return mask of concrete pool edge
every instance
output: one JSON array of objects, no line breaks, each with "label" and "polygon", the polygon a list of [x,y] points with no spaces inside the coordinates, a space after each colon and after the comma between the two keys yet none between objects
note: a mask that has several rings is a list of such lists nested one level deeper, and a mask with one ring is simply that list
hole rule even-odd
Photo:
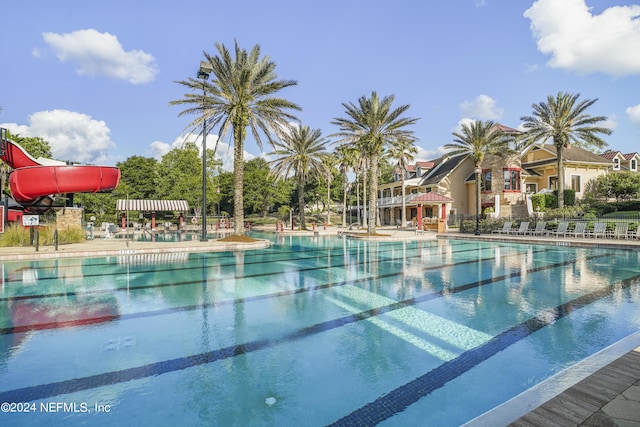
[{"label": "concrete pool edge", "polygon": [[34,247],[6,247],[0,248],[0,261],[17,261],[85,257],[96,257],[169,253],[241,251],[263,249],[268,248],[272,243],[265,238],[252,243],[243,243],[221,242],[213,239],[204,242],[198,241],[165,243],[149,242],[134,242],[115,239],[107,240],[100,239],[79,243],[60,245],[57,251],[53,246],[41,246],[37,252]]},{"label": "concrete pool edge", "polygon": [[507,425],[517,420],[558,396],[577,384],[593,375],[601,369],[606,367],[631,351],[640,351],[640,330],[632,334],[592,355],[587,358],[539,383],[527,390],[464,424],[463,427],[473,427]]}]

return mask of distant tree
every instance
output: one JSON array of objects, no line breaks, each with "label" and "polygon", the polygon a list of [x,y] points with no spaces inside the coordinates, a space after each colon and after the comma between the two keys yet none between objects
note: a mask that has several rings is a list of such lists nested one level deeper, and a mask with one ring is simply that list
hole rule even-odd
[{"label": "distant tree", "polygon": [[327,140],[323,138],[319,129],[311,129],[307,126],[292,126],[290,131],[282,135],[280,142],[274,142],[275,151],[269,154],[275,159],[270,162],[273,168],[272,173],[281,180],[294,175],[297,182],[298,204],[300,219],[300,227],[306,230],[305,215],[305,203],[304,199],[305,183],[310,174],[317,174],[321,176],[326,176],[327,172],[323,159],[327,154],[326,150]]},{"label": "distant tree", "polygon": [[610,135],[612,130],[597,124],[608,119],[604,116],[592,116],[586,113],[587,109],[595,103],[598,99],[578,101],[580,94],[558,92],[556,96],[549,95],[546,102],[532,105],[534,111],[532,115],[521,117],[525,131],[522,136],[524,146],[539,142],[545,143],[550,139],[557,150],[558,190],[558,207],[562,208],[564,204],[564,193],[565,183],[563,171],[563,149],[572,145],[584,147],[601,148],[608,146],[606,142],[600,138],[598,134]]},{"label": "distant tree", "polygon": [[414,140],[413,132],[406,128],[414,123],[419,119],[402,116],[410,108],[409,104],[393,108],[394,96],[392,95],[380,99],[375,90],[370,97],[363,96],[358,99],[357,105],[353,103],[343,103],[346,117],[334,119],[332,123],[339,126],[339,132],[335,134],[342,144],[356,144],[363,155],[367,158],[370,175],[369,188],[369,210],[368,233],[375,233],[377,211],[378,173],[378,161],[387,146],[399,139]]},{"label": "distant tree", "polygon": [[406,214],[405,185],[405,178],[409,164],[413,161],[418,150],[411,140],[399,139],[396,143],[390,146],[388,152],[388,157],[395,160],[398,172],[401,177],[401,189],[402,201],[401,220],[402,227],[405,227],[407,221]]},{"label": "distant tree", "polygon": [[[199,149],[194,142],[186,142],[182,148],[174,148],[162,157],[161,162],[157,165],[156,186],[156,194],[159,199],[187,200],[190,206],[196,207],[198,211],[202,206],[202,165],[199,154]],[[212,183],[208,182],[208,188],[211,192]],[[212,199],[207,198],[208,202]]]},{"label": "distant tree", "polygon": [[255,45],[249,53],[235,42],[235,59],[223,43],[216,43],[218,54],[214,56],[204,52],[206,63],[212,74],[212,82],[192,78],[177,82],[194,92],[204,90],[205,94],[188,93],[183,100],[172,101],[171,105],[191,105],[179,115],[193,114],[198,117],[188,125],[196,129],[202,128],[204,119],[209,130],[220,127],[219,138],[223,138],[231,129],[234,143],[234,206],[235,234],[240,235],[244,234],[244,201],[243,196],[244,174],[244,144],[248,126],[257,145],[262,148],[262,133],[272,145],[275,141],[274,134],[285,129],[290,121],[298,120],[286,110],[300,110],[299,106],[285,99],[273,95],[285,88],[298,84],[293,80],[278,80],[275,71],[276,64],[267,56],[261,58],[260,45]]},{"label": "distant tree", "polygon": [[245,163],[244,171],[245,175],[244,197],[246,209],[253,213],[257,213],[264,217],[268,214],[271,208],[275,208],[289,201],[292,190],[292,186],[290,180],[279,180],[270,173],[268,162],[262,158],[255,158]]},{"label": "distant tree", "polygon": [[152,199],[157,198],[156,193],[157,185],[156,183],[158,171],[158,161],[154,158],[133,155],[122,162],[119,162],[115,165],[121,170],[121,178],[119,186],[116,192],[131,199]]},{"label": "distant tree", "polygon": [[357,159],[357,151],[355,147],[345,145],[337,147],[336,152],[339,164],[338,168],[342,176],[343,207],[342,212],[342,227],[346,227],[347,201],[347,195],[350,188],[350,184],[348,178],[348,172],[355,170]]},{"label": "distant tree", "polygon": [[620,201],[637,199],[640,195],[640,175],[634,172],[626,171],[622,171],[598,176],[587,183],[585,191],[586,195],[598,199],[616,199],[616,201]]},{"label": "distant tree", "polygon": [[[503,154],[509,152],[509,143],[512,139],[510,135],[504,133],[496,123],[492,121],[478,121],[480,120],[469,123],[463,123],[461,132],[457,133],[453,133],[454,139],[452,143],[445,144],[444,148],[453,156],[464,155],[468,156],[473,160],[475,170],[481,167],[483,160],[487,155],[498,154]],[[476,173],[476,215],[480,215],[480,193],[481,187],[480,174]]]}]

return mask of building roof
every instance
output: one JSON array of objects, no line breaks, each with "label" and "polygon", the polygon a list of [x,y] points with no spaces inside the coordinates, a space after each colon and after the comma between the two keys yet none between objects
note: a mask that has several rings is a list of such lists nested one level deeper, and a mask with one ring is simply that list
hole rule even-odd
[{"label": "building roof", "polygon": [[189,211],[189,206],[187,200],[152,200],[130,199],[118,199],[116,207],[116,211],[139,211],[144,212],[167,211]]},{"label": "building roof", "polygon": [[437,184],[443,179],[465,159],[468,157],[465,155],[460,155],[452,157],[442,157],[433,161],[435,165],[433,169],[423,176],[422,181],[420,185],[426,185]]},{"label": "building roof", "polygon": [[430,202],[453,202],[454,200],[450,198],[435,192],[429,192],[418,196],[411,199],[410,200],[411,203]]},{"label": "building roof", "polygon": [[[573,146],[563,148],[563,156],[565,162],[574,163],[585,163],[605,165],[609,166],[611,163],[601,156],[579,147]],[[522,163],[522,168],[529,168],[548,164],[556,161],[557,153],[556,147],[552,144],[545,144],[543,145],[537,145],[531,148],[534,149],[539,149],[547,151],[550,155],[549,159],[544,159],[534,162],[526,163]]]},{"label": "building roof", "polygon": [[606,159],[611,160],[618,156],[625,158],[623,157],[625,157],[620,151],[608,150],[601,154],[600,155],[600,156]]}]

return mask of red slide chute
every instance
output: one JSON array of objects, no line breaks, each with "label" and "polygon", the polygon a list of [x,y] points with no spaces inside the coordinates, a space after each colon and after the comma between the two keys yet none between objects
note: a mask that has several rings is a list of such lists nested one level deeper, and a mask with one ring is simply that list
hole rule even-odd
[{"label": "red slide chute", "polygon": [[9,179],[10,190],[15,201],[26,207],[37,205],[45,198],[60,194],[73,193],[104,192],[114,190],[118,185],[120,177],[120,171],[118,167],[83,165],[75,165],[50,159],[42,158],[35,159],[18,144],[6,138],[6,132],[3,128],[0,149],[0,158],[14,169],[11,173]]}]

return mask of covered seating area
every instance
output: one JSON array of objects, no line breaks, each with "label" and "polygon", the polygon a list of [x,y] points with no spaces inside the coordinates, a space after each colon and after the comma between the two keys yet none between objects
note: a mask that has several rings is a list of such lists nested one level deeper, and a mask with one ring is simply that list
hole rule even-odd
[{"label": "covered seating area", "polygon": [[189,206],[187,200],[154,200],[132,199],[117,199],[116,211],[121,213],[122,229],[126,228],[127,224],[127,219],[126,214],[131,211],[146,212],[151,212],[151,229],[156,230],[156,212],[179,212],[179,226],[181,229],[184,225],[184,214],[189,211]]},{"label": "covered seating area", "polygon": [[[447,215],[447,205],[452,203],[454,200],[448,197],[435,192],[427,192],[410,199],[410,203],[417,205],[416,228],[417,232],[421,232],[429,230],[441,233],[445,232]],[[424,207],[431,207],[432,212],[436,214],[430,217],[424,217]]]}]

